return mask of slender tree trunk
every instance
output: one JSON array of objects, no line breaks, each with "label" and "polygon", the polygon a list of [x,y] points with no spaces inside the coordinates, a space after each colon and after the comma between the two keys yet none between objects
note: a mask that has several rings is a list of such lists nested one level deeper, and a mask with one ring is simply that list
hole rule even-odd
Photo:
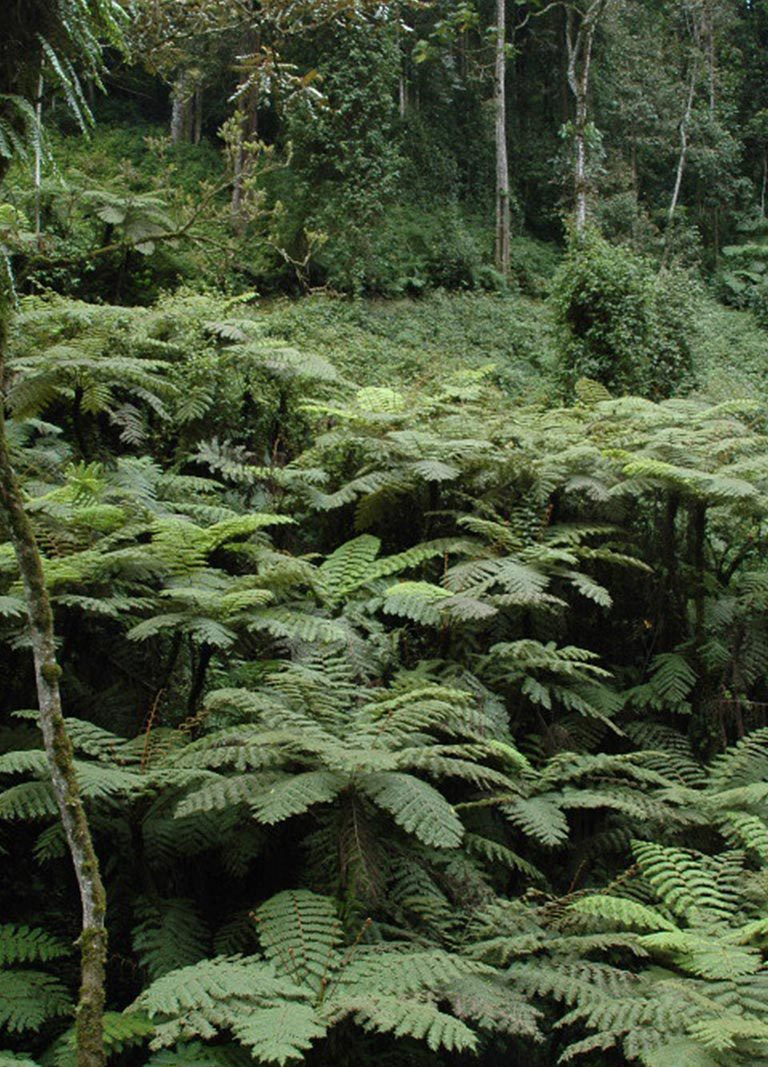
[{"label": "slender tree trunk", "polygon": [[200,649],[198,659],[194,671],[188,699],[188,712],[190,716],[195,714],[204,689],[207,672],[214,653],[212,646],[202,645]]},{"label": "slender tree trunk", "polygon": [[659,555],[661,560],[660,575],[660,593],[656,626],[661,647],[668,647],[678,643],[683,613],[679,609],[676,522],[680,504],[680,497],[676,492],[670,492],[665,501],[660,533]]},{"label": "slender tree trunk", "polygon": [[[62,711],[59,683],[61,671],[56,658],[53,618],[40,555],[32,526],[24,508],[22,493],[10,460],[2,399],[0,397],[0,516],[8,526],[24,588],[33,654],[39,709],[39,719],[54,792],[79,888],[82,913],[82,932],[79,940],[81,955],[81,985],[76,1017],[77,1067],[103,1067],[106,1063],[103,1035],[103,1014],[105,998],[105,966],[107,938],[105,924],[106,900],[98,863],[74,768],[73,752]],[[0,283],[0,384],[4,379],[4,367],[11,302],[8,282],[4,278]]]},{"label": "slender tree trunk", "polygon": [[668,225],[672,225],[679,198],[688,152],[688,128],[691,118],[693,106],[697,73],[696,65],[694,62],[685,111],[680,124],[680,148],[675,183],[668,213]]},{"label": "slender tree trunk", "polygon": [[189,124],[189,108],[192,95],[189,84],[190,79],[188,71],[183,71],[178,76],[173,86],[172,95],[171,136],[172,143],[180,143],[188,138]]},{"label": "slender tree trunk", "polygon": [[710,115],[714,118],[716,110],[716,66],[714,18],[712,6],[705,0],[702,6],[702,28],[706,41],[706,48],[708,79],[708,100]]},{"label": "slender tree trunk", "polygon": [[588,152],[587,138],[588,134],[588,103],[589,83],[594,37],[599,20],[611,0],[594,0],[581,16],[569,6],[566,13],[567,81],[575,101],[573,176],[574,180],[575,215],[575,229],[577,237],[581,237],[586,229],[589,211]]},{"label": "slender tree trunk", "polygon": [[407,103],[406,55],[402,47],[400,30],[398,28],[397,39],[399,60],[398,83],[398,109],[400,120],[404,119],[406,113]]},{"label": "slender tree trunk", "polygon": [[236,146],[235,152],[233,180],[230,209],[233,227],[238,232],[242,231],[242,197],[243,187],[244,149],[241,139]]},{"label": "slender tree trunk", "polygon": [[193,143],[198,146],[201,140],[202,132],[203,98],[203,86],[199,80],[194,91],[194,112]]},{"label": "slender tree trunk", "polygon": [[239,137],[235,151],[233,183],[230,207],[233,227],[236,233],[243,234],[247,224],[244,200],[245,182],[252,160],[252,152],[249,148],[249,143],[254,141],[258,135],[258,99],[255,93],[250,92],[243,103],[245,108],[240,126]]},{"label": "slender tree trunk", "polygon": [[507,143],[506,100],[506,0],[497,0],[496,7],[495,95],[496,186],[496,244],[495,251],[496,265],[505,277],[509,274],[510,262],[510,188]]},{"label": "slender tree trunk", "polygon": [[36,124],[34,148],[34,219],[35,235],[39,240],[41,229],[41,197],[42,175],[42,112],[44,81],[41,73],[38,80],[37,91],[37,97],[35,103],[35,118]]},{"label": "slender tree trunk", "polygon": [[575,166],[574,177],[575,199],[575,214],[576,230],[578,234],[582,234],[586,228],[588,213],[587,147],[587,106],[586,95],[580,83],[578,92],[576,113],[575,136]]},{"label": "slender tree trunk", "polygon": [[761,218],[765,219],[766,211],[766,190],[768,186],[768,145],[764,144],[762,152],[762,178],[760,206]]},{"label": "slender tree trunk", "polygon": [[689,518],[689,545],[690,559],[694,574],[694,643],[695,655],[699,656],[704,643],[705,633],[705,615],[706,597],[705,564],[704,556],[707,519],[707,505],[701,501],[690,505]]}]

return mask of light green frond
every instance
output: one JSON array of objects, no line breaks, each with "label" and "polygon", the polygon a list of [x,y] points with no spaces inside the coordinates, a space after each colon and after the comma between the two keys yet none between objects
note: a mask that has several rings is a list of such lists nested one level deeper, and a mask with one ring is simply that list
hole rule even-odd
[{"label": "light green frond", "polygon": [[239,1042],[251,1050],[252,1057],[259,1062],[275,1063],[281,1066],[289,1062],[301,1060],[315,1041],[325,1037],[327,1024],[310,1004],[287,1001],[280,1004],[264,1007],[255,1007],[234,1016],[230,1024],[232,1031]]},{"label": "light green frond", "polygon": [[678,927],[656,909],[632,899],[613,896],[607,893],[579,897],[570,907],[580,914],[600,919],[624,929],[657,931],[662,930],[675,932]]},{"label": "light green frond", "polygon": [[501,809],[505,816],[516,826],[523,830],[525,834],[541,844],[551,847],[562,843],[567,839],[569,831],[567,820],[562,810],[559,795],[552,793],[529,797],[516,797],[504,802]]},{"label": "light green frond", "polygon": [[339,962],[337,950],[342,941],[342,929],[332,899],[303,890],[289,890],[275,895],[258,908],[255,915],[258,935],[266,955],[281,972],[288,975],[299,984],[319,991]]},{"label": "light green frond", "polygon": [[402,1000],[394,996],[379,996],[375,994],[362,995],[339,999],[334,1003],[337,1018],[350,1014],[355,1022],[366,1030],[382,1033],[390,1033],[397,1037],[411,1037],[425,1042],[434,1051],[441,1049],[451,1052],[474,1051],[477,1047],[477,1037],[470,1028],[460,1020],[441,1011],[433,1004],[416,1000]]}]

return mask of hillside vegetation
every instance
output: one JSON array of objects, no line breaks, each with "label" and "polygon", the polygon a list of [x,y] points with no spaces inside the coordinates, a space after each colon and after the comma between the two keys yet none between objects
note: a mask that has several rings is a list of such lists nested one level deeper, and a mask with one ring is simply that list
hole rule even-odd
[{"label": "hillside vegetation", "polygon": [[305,1063],[310,1067],[625,1067],[766,1067],[768,1063],[768,327],[766,7],[711,0],[403,5],[231,0],[54,0],[0,11],[0,1067],[235,1067]]}]

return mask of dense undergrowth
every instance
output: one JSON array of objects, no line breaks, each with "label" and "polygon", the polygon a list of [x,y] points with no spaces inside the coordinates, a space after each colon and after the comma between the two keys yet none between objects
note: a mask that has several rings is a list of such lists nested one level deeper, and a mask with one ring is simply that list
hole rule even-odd
[{"label": "dense undergrowth", "polygon": [[[580,381],[573,397],[560,399],[550,310],[521,296],[445,295],[395,305],[320,298],[271,303],[180,292],[149,309],[87,305],[56,297],[25,299],[14,325],[8,386],[12,441],[53,594],[66,709],[109,894],[109,1063],[119,1065],[266,1062],[436,1064],[529,1063],[756,1065],[768,1056],[768,1003],[764,968],[768,773],[765,518],[768,460],[758,332],[747,313],[709,307],[693,352],[697,390],[686,399],[613,398],[598,382]],[[0,547],[3,676],[0,841],[9,878],[0,887],[0,986],[6,1063],[72,1063],[74,890],[31,715],[33,688],[16,570],[8,543]],[[717,396],[733,366],[742,374],[743,398]]]},{"label": "dense undergrowth", "polygon": [[768,1067],[768,411],[766,6],[725,3],[413,4],[205,0],[31,0],[0,11],[0,1067],[217,1067],[304,1062],[311,1067],[554,1067]]},{"label": "dense undergrowth", "polygon": [[[30,232],[36,203],[22,168],[12,174],[0,224],[18,292],[5,386],[9,434],[53,599],[64,705],[108,894],[107,1041],[110,1067],[305,1062],[326,1067],[582,1062],[588,1067],[745,1067],[768,1062],[765,902],[768,897],[768,640],[766,350],[758,284],[732,270],[706,282],[692,270],[658,265],[593,233],[566,251],[521,236],[513,243],[512,274],[504,284],[487,265],[487,234],[470,219],[450,224],[458,259],[415,207],[376,232],[377,299],[312,290],[312,270],[280,253],[280,212],[233,232],[217,153],[106,127],[86,149],[52,138],[60,166],[40,190],[39,235]],[[35,694],[21,585],[9,540],[0,543],[0,849],[8,876],[0,887],[0,1064],[74,1065],[76,894],[32,710]]]}]

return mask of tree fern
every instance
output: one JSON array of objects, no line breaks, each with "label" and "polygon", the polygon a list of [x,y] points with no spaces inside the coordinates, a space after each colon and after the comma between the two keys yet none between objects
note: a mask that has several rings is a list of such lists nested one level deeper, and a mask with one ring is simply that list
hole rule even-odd
[{"label": "tree fern", "polygon": [[[380,943],[375,947],[344,948],[341,925],[331,900],[305,891],[287,891],[266,902],[256,911],[257,926],[267,960],[256,957],[220,957],[174,972],[155,981],[135,1002],[155,1020],[155,1045],[167,1045],[197,1035],[210,1040],[225,1026],[257,1060],[282,1064],[299,1057],[334,1026],[347,1017],[366,1030],[424,1041],[430,1049],[465,1050],[476,1048],[477,1036],[460,1018],[438,1007],[439,1002],[449,1000],[451,986],[473,975],[480,984],[475,990],[476,1013],[466,998],[462,1003],[467,1016],[487,1018],[493,995],[490,988],[484,1001],[482,979],[493,980],[493,970],[480,963],[438,950],[415,950],[411,945]],[[520,1008],[521,1030],[532,1018]]]},{"label": "tree fern", "polygon": [[409,775],[399,773],[379,774],[366,775],[360,785],[378,806],[391,813],[396,823],[415,835],[426,844],[444,848],[454,848],[460,844],[463,834],[463,826],[455,812],[439,792],[427,783]]},{"label": "tree fern", "polygon": [[151,979],[157,978],[168,972],[186,964],[193,963],[205,956],[208,945],[208,932],[196,909],[193,901],[181,898],[151,899],[138,900],[135,910],[139,920],[132,933],[133,945],[140,963],[145,967]]},{"label": "tree fern", "polygon": [[329,979],[331,967],[338,962],[336,952],[342,941],[342,933],[336,911],[330,900],[306,891],[287,891],[270,899],[255,912],[259,937],[267,958],[275,963],[280,971],[287,974],[300,985],[306,985],[318,994]]}]

